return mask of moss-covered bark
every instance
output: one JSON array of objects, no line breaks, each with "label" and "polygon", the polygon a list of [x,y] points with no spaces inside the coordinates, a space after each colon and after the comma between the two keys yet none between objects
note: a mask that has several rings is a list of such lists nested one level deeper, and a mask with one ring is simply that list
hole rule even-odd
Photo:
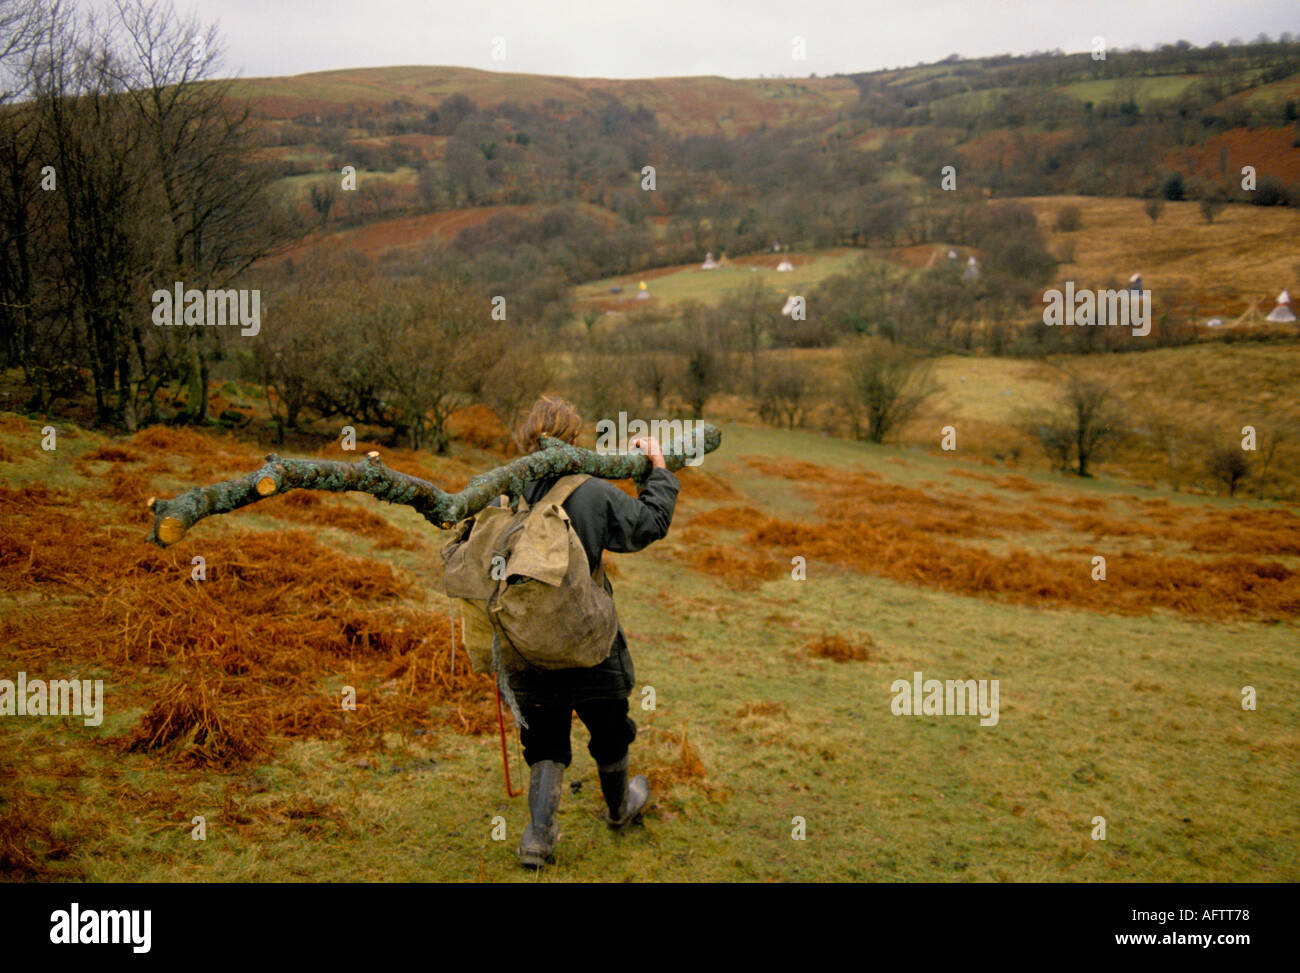
[{"label": "moss-covered bark", "polygon": [[[182,538],[195,523],[210,515],[226,513],[260,500],[295,489],[364,492],[388,502],[410,506],[435,525],[445,529],[478,512],[500,494],[520,495],[526,482],[561,474],[584,473],[603,478],[645,480],[653,466],[644,454],[603,455],[545,438],[540,450],[473,478],[462,491],[451,495],[428,481],[386,468],[375,452],[356,462],[285,458],[270,454],[262,467],[239,478],[189,490],[175,499],[149,501],[155,520],[149,539],[164,548]],[[664,445],[665,465],[671,470],[680,470],[691,456],[682,443],[674,441]],[[722,442],[719,428],[705,424],[703,452],[714,452]]]}]

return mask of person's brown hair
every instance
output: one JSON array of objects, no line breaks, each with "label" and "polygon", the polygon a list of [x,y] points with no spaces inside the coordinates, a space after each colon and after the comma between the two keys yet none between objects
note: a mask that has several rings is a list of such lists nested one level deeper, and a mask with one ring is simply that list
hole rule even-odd
[{"label": "person's brown hair", "polygon": [[529,454],[539,449],[541,438],[546,435],[570,444],[582,429],[583,421],[573,404],[557,396],[543,396],[533,406],[526,418],[522,421],[515,434],[516,441],[523,454]]}]

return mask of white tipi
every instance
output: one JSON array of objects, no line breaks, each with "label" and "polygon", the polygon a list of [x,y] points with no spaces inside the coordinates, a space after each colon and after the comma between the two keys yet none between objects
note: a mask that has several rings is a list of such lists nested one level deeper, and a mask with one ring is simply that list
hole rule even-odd
[{"label": "white tipi", "polygon": [[1297,318],[1291,308],[1291,298],[1288,291],[1283,290],[1277,299],[1277,305],[1265,320],[1275,323],[1289,323],[1296,322]]},{"label": "white tipi", "polygon": [[701,267],[702,270],[710,270],[717,269],[719,265],[714,259],[712,252],[711,251],[706,253],[706,257]]},{"label": "white tipi", "polygon": [[782,259],[776,269],[779,272],[788,272],[793,271],[794,267],[791,261],[787,257]]}]

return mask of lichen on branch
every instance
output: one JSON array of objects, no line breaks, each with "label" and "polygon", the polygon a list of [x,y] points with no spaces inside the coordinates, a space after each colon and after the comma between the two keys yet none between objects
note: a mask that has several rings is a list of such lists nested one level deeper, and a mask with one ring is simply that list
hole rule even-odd
[{"label": "lichen on branch", "polygon": [[[149,540],[163,548],[179,541],[197,521],[212,515],[227,513],[263,499],[297,489],[337,492],[360,491],[387,502],[409,506],[443,530],[475,514],[501,495],[519,496],[527,482],[570,473],[583,473],[607,479],[631,479],[642,483],[654,467],[645,453],[601,454],[545,437],[540,450],[472,478],[462,491],[450,494],[426,480],[387,468],[374,451],[356,462],[280,457],[272,453],[261,468],[238,478],[190,490],[173,499],[149,499],[155,522]],[[702,446],[675,438],[663,447],[665,466],[674,471],[681,469],[692,457],[715,451],[721,443],[721,431],[710,423],[702,426]]]}]

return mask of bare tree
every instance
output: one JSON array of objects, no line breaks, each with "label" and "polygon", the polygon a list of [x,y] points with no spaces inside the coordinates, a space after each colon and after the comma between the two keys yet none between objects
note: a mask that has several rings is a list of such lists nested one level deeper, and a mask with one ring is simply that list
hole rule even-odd
[{"label": "bare tree", "polygon": [[1158,403],[1143,401],[1142,413],[1145,417],[1145,427],[1142,431],[1147,435],[1152,446],[1165,460],[1167,481],[1176,492],[1182,485],[1181,457],[1188,443],[1183,424],[1175,411]]},{"label": "bare tree", "polygon": [[682,396],[691,409],[693,418],[700,419],[707,403],[720,389],[723,381],[725,365],[723,355],[705,341],[697,340],[687,349],[680,388]]},{"label": "bare tree", "polygon": [[371,274],[370,262],[357,251],[332,252],[312,251],[290,271],[280,269],[273,278],[275,299],[266,308],[276,325],[265,329],[254,344],[250,363],[252,375],[264,388],[269,412],[281,442],[286,431],[297,431],[305,411],[319,398],[319,386],[328,370],[321,355],[323,331],[333,331],[333,322],[347,319],[351,302],[337,293],[343,282],[367,281]]},{"label": "bare tree", "polygon": [[36,76],[36,64],[47,55],[51,25],[67,19],[59,3],[46,4],[37,0],[0,0],[0,187],[0,330],[0,367],[22,366],[26,385],[33,391],[29,405],[46,410],[57,392],[59,363],[71,361],[75,353],[70,327],[56,327],[49,305],[49,289],[38,286],[48,252],[56,208],[50,180],[57,184],[57,171],[46,170],[48,143],[44,116],[30,103],[15,103],[29,95]]},{"label": "bare tree", "polygon": [[483,327],[488,319],[488,301],[476,297],[462,282],[454,279],[436,278],[431,282],[415,282],[399,287],[384,285],[386,299],[375,304],[375,339],[382,343],[380,367],[393,408],[396,432],[405,434],[412,449],[420,449],[426,442],[438,454],[446,454],[451,440],[446,424],[453,412],[465,402],[466,369],[468,362],[466,348],[474,329]]},{"label": "bare tree", "polygon": [[514,441],[513,433],[533,402],[554,384],[557,376],[542,344],[530,338],[524,328],[499,322],[490,322],[472,330],[462,341],[465,362],[466,393],[470,400],[486,406],[500,422],[505,431],[500,445],[507,447]]},{"label": "bare tree", "polygon": [[851,336],[872,334],[894,340],[898,334],[900,315],[901,274],[882,259],[864,256],[846,271],[827,278],[818,289],[817,302],[823,316],[837,329]]},{"label": "bare tree", "polygon": [[1053,469],[1058,472],[1068,472],[1075,456],[1073,432],[1065,422],[1041,422],[1033,424],[1031,431],[1043,449]]},{"label": "bare tree", "polygon": [[1023,423],[1040,444],[1056,469],[1064,470],[1073,464],[1078,477],[1090,477],[1092,465],[1123,439],[1127,431],[1127,419],[1117,400],[1117,393],[1110,383],[1104,380],[1075,373],[1068,375],[1056,407],[1045,415],[1030,417]]},{"label": "bare tree", "polygon": [[[207,328],[156,329],[150,325],[150,294],[179,280],[194,288],[222,287],[270,249],[268,238],[295,232],[263,192],[270,183],[250,160],[251,132],[247,111],[228,101],[226,85],[201,81],[218,57],[216,33],[161,2],[116,0],[108,15],[47,0],[28,0],[38,25],[26,49],[26,102],[0,120],[0,177],[21,188],[0,205],[4,235],[24,238],[0,262],[0,293],[4,298],[3,328],[10,357],[15,346],[29,375],[36,374],[36,398],[48,401],[51,391],[45,380],[57,368],[86,370],[99,417],[135,427],[141,407],[152,413],[155,392],[187,368],[192,416],[207,417],[207,357],[214,352],[218,334]],[[13,6],[0,6],[0,22],[9,23]],[[44,328],[40,342],[31,339],[34,323]],[[63,361],[45,362],[53,346]],[[0,49],[15,48],[6,33]]]},{"label": "bare tree", "polygon": [[727,296],[726,305],[743,339],[750,358],[751,370],[751,392],[756,399],[760,393],[760,379],[758,365],[758,353],[764,334],[770,327],[776,316],[777,309],[775,296],[761,279],[754,278],[747,281]]},{"label": "bare tree", "polygon": [[611,418],[637,401],[636,394],[631,388],[624,355],[598,348],[576,355],[575,367],[576,371],[572,383],[576,388],[576,399],[588,421],[598,421]]},{"label": "bare tree", "polygon": [[[707,403],[728,385],[734,361],[733,338],[737,324],[732,306],[712,307],[689,302],[681,310],[679,319],[668,333],[671,346],[681,367],[673,383],[674,389],[691,409],[694,418],[701,418]],[[742,333],[741,341],[748,342],[749,333]]]},{"label": "bare tree", "polygon": [[41,0],[0,0],[0,105],[7,105],[24,97],[30,88],[33,79],[29,64],[32,54],[37,50],[42,32],[42,23],[60,17],[61,4],[57,1],[48,3]]},{"label": "bare tree", "polygon": [[322,183],[313,183],[309,188],[309,201],[312,209],[320,215],[320,223],[323,227],[328,221],[329,214],[337,201],[338,196],[331,181]]},{"label": "bare tree", "polygon": [[1254,471],[1249,456],[1237,443],[1214,445],[1206,458],[1206,471],[1216,480],[1224,486],[1229,497],[1233,496],[1245,480],[1252,478]]},{"label": "bare tree", "polygon": [[139,319],[134,303],[154,257],[148,231],[158,218],[150,190],[150,175],[141,151],[142,130],[121,89],[121,68],[112,46],[112,32],[89,15],[79,20],[50,21],[45,28],[44,55],[36,62],[33,86],[37,109],[44,116],[51,158],[57,177],[60,232],[55,239],[63,254],[57,274],[66,288],[69,315],[77,325],[100,419],[114,418],[134,427],[132,337],[138,337]]},{"label": "bare tree", "polygon": [[766,421],[792,429],[802,425],[813,403],[814,382],[807,369],[794,362],[787,361],[769,369],[764,377],[759,408],[760,417]]},{"label": "bare tree", "polygon": [[[162,226],[170,265],[157,268],[166,286],[178,279],[200,288],[222,288],[257,260],[297,234],[299,229],[271,203],[269,171],[248,161],[254,138],[250,107],[231,98],[231,81],[206,81],[220,66],[224,52],[215,26],[202,27],[194,13],[182,18],[171,4],[151,0],[114,0],[125,38],[124,60],[119,63],[119,81],[140,119],[144,144],[151,156],[152,176],[160,188],[168,217]],[[205,327],[180,331],[188,352],[184,359],[190,377],[190,416],[196,421],[206,421],[208,364],[215,350],[216,333]]]},{"label": "bare tree", "polygon": [[1199,192],[1199,209],[1207,224],[1212,224],[1217,216],[1227,204],[1227,200],[1223,191],[1219,186],[1209,182],[1204,182],[1201,186]]},{"label": "bare tree", "polygon": [[655,409],[662,408],[664,397],[670,384],[673,371],[673,356],[669,353],[653,350],[644,350],[635,357],[632,367],[638,386],[650,394]]},{"label": "bare tree", "polygon": [[256,376],[264,389],[268,412],[276,428],[277,441],[283,442],[286,431],[299,429],[303,412],[313,398],[319,338],[312,325],[322,317],[321,301],[305,301],[301,303],[286,304],[276,308],[277,327],[269,330],[255,346],[253,361]]},{"label": "bare tree", "polygon": [[441,163],[444,188],[453,207],[463,199],[466,205],[473,206],[482,202],[489,185],[486,164],[482,151],[476,146],[462,138],[453,135],[448,141]]},{"label": "bare tree", "polygon": [[917,413],[921,407],[937,390],[928,361],[907,349],[876,338],[865,339],[845,352],[844,365],[846,379],[843,403],[848,412],[855,437],[878,443]]}]

